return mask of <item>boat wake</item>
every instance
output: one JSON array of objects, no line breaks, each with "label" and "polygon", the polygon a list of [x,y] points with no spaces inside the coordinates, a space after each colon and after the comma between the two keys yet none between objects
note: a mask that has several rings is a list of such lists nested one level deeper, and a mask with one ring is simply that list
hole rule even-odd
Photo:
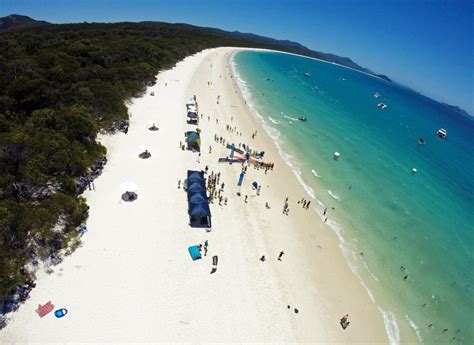
[{"label": "boat wake", "polygon": [[328,194],[334,199],[338,201],[340,201],[340,197],[336,194],[330,190],[328,190]]},{"label": "boat wake", "polygon": [[292,121],[298,121],[298,119],[296,118],[291,117],[286,115],[284,115],[284,117]]},{"label": "boat wake", "polygon": [[273,117],[268,116],[269,120],[274,124],[277,125],[281,123],[279,121],[272,118]]}]

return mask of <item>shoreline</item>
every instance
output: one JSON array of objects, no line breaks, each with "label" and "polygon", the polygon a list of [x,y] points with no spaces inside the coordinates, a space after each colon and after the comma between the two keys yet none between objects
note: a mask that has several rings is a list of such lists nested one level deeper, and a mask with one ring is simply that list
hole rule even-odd
[{"label": "shoreline", "polygon": [[[281,170],[284,166],[287,171],[284,176],[296,183],[292,184],[301,192],[301,195],[305,195],[305,191],[302,190],[303,188],[296,180],[293,172],[286,164],[280,156],[280,152],[278,152],[278,149],[273,141],[263,129],[262,125],[255,116],[248,111],[245,111],[246,114],[241,116],[246,117],[246,118],[250,124],[250,127],[254,128],[258,128],[259,133],[264,133],[262,136],[258,135],[256,139],[257,143],[259,138],[263,142],[264,142],[263,146],[265,147],[266,155],[270,152],[268,152],[269,147],[271,147],[272,157],[269,161],[278,161],[279,177],[281,177]],[[317,226],[323,225],[322,221],[316,213],[314,213],[314,217],[311,221],[319,225]],[[290,225],[291,228],[296,228],[301,227],[302,224],[296,220],[295,224]],[[336,249],[339,254],[340,251],[337,240],[330,244],[337,248]],[[244,109],[246,108],[243,100],[242,99],[234,101],[236,102],[240,102],[240,107]],[[368,300],[370,304],[369,297],[364,289],[361,295],[364,295],[364,300]],[[378,310],[376,312],[376,317],[382,319],[382,317]],[[232,95],[239,91],[234,89],[228,93]],[[285,192],[280,193],[282,199],[281,199],[280,203],[284,202],[283,201]],[[382,338],[386,336],[384,332],[385,330],[382,321],[382,329],[384,334],[380,337]],[[378,340],[383,342],[387,342],[387,340]],[[356,284],[361,285],[359,281],[356,282]],[[314,234],[306,234],[305,235],[311,236]],[[341,255],[340,259],[345,260]],[[346,340],[341,341],[353,341],[355,340]],[[325,231],[325,229],[320,229],[320,231]],[[350,276],[354,273],[349,272]],[[332,233],[328,236],[334,236]],[[227,62],[229,66],[231,62]],[[296,200],[293,199],[294,204]],[[240,121],[240,116],[238,118]],[[281,180],[286,180],[285,178]],[[369,331],[366,329],[367,333]],[[290,205],[290,209],[292,208]],[[338,318],[334,317],[338,320]],[[326,234],[323,235],[326,236]],[[374,320],[371,321],[374,322]]]},{"label": "shoreline", "polygon": [[[216,48],[190,56],[171,69],[158,74],[156,85],[148,88],[145,95],[131,101],[129,134],[102,137],[102,142],[107,148],[108,163],[95,183],[95,191],[85,191],[90,214],[87,224],[89,231],[83,238],[83,246],[53,269],[53,275],[38,272],[37,286],[30,297],[10,319],[7,327],[0,332],[0,342],[90,342],[121,341],[182,342],[192,340],[198,342],[363,342],[388,343],[383,320],[378,310],[352,272],[340,250],[336,236],[325,228],[316,212],[304,210],[295,203],[306,193],[281,157],[274,143],[251,113],[245,109],[245,104],[229,77],[228,58],[236,48]],[[177,187],[177,181],[185,179],[186,169],[203,170],[207,164],[210,171],[219,172],[226,185],[224,194],[229,200],[228,205],[211,204],[213,231],[191,228],[188,224],[186,196]],[[236,196],[240,164],[218,164],[216,158],[228,156],[228,149],[214,141],[214,135],[249,143],[258,150],[265,150],[265,161],[275,162],[275,169],[267,173],[250,167],[242,188],[242,197]],[[201,156],[178,149],[184,132],[196,127],[186,124],[184,103],[186,96],[197,94],[202,118],[200,123],[202,147]],[[61,321],[50,315],[40,319],[33,309],[49,300],[70,312]],[[137,182],[139,199],[132,203],[121,203],[119,185],[126,181]],[[206,241],[210,243],[209,255],[195,263],[186,252],[187,246]],[[150,160],[138,160],[139,146],[148,146],[152,155]],[[218,272],[209,276],[212,255],[219,255]],[[348,312],[351,324],[344,332],[339,324],[339,318]],[[255,195],[250,185],[255,179],[263,188],[260,196]],[[285,197],[289,197],[290,214],[286,217],[281,210]],[[154,121],[160,129],[156,133],[147,131],[148,124]],[[226,131],[225,124],[232,124],[242,136]],[[281,261],[276,260],[280,250],[285,253]],[[264,263],[258,260],[263,254],[268,258]],[[252,140],[251,135],[256,129],[259,134]],[[271,209],[265,209],[265,202],[270,203]],[[249,195],[247,204],[243,197]]]},{"label": "shoreline", "polygon": [[[354,238],[351,233],[345,232],[341,225],[327,216],[328,223],[323,225],[329,226],[339,242],[339,249],[350,268],[354,276],[358,279],[358,283],[362,285],[371,301],[378,306],[380,314],[384,318],[385,330],[390,343],[422,343],[422,339],[419,333],[418,326],[405,314],[393,311],[398,309],[394,302],[385,292],[382,286],[367,285],[367,280],[371,278],[377,282],[379,282],[367,265],[363,260],[359,262],[357,256],[352,247],[343,245],[346,242],[352,242]],[[287,152],[283,146],[286,143],[280,138],[281,134],[274,126],[274,120],[270,117],[270,122],[255,109],[255,101],[249,91],[243,92],[246,87],[246,83],[241,77],[236,69],[234,61],[235,54],[241,51],[251,51],[278,52],[284,54],[299,56],[331,64],[335,64],[324,60],[303,56],[296,54],[265,49],[253,48],[237,48],[228,58],[234,77],[233,83],[240,96],[244,101],[249,113],[253,115],[255,120],[265,129],[266,134],[276,147],[282,160],[290,169],[304,191],[317,203],[312,206],[313,210],[318,216],[322,222],[324,219],[323,211],[326,207],[317,196],[314,189],[305,183],[297,158]],[[375,77],[384,79],[377,76],[342,65],[336,64],[336,65]],[[313,169],[312,175],[319,177]],[[271,132],[275,130],[277,134]],[[381,305],[377,302],[383,302]],[[329,190],[329,194],[333,197]]]}]

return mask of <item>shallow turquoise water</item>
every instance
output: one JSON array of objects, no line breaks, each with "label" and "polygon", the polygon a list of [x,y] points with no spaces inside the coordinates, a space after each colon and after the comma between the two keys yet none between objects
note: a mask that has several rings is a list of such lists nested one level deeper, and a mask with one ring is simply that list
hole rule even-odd
[{"label": "shallow turquoise water", "polygon": [[[345,255],[358,275],[374,296],[386,316],[393,312],[396,322],[387,319],[388,334],[395,343],[399,338],[396,324],[408,323],[426,344],[448,342],[474,344],[474,332],[471,319],[474,303],[472,290],[474,271],[474,157],[474,121],[455,112],[449,108],[399,85],[336,65],[286,54],[263,52],[241,52],[234,55],[233,64],[243,92],[269,132],[279,144],[283,155],[293,167],[308,191],[321,202],[313,202],[318,214],[328,207],[328,224],[339,234]],[[444,141],[435,135],[442,126],[449,134]],[[385,102],[389,107],[383,110],[376,107],[379,102]],[[342,154],[337,161],[332,158],[336,150]],[[298,116],[306,116],[307,122],[297,121]],[[417,144],[419,137],[423,137],[426,145]],[[375,91],[381,94],[380,98],[374,98]],[[412,174],[411,169],[416,168],[418,173]]]}]

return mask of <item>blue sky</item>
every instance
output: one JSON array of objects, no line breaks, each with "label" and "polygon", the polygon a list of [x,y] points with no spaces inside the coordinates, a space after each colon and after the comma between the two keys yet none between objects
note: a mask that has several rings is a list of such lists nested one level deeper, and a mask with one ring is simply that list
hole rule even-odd
[{"label": "blue sky", "polygon": [[376,72],[385,74],[395,80],[437,100],[460,106],[474,115],[474,11],[473,2],[464,0],[454,1],[396,1],[334,0],[330,1],[308,0],[198,0],[137,0],[133,1],[67,0],[0,0],[0,16],[16,13],[56,23],[93,21],[100,22],[134,21],[151,20],[171,22],[182,22],[203,26],[254,33],[277,38],[297,41],[313,49],[349,57],[359,64]]}]

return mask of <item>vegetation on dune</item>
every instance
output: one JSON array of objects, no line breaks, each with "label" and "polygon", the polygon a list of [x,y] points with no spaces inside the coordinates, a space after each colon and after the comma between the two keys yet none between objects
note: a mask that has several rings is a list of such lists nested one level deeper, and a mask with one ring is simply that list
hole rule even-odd
[{"label": "vegetation on dune", "polygon": [[115,130],[129,118],[124,101],[143,92],[146,86],[151,84],[159,71],[169,68],[185,57],[207,48],[222,46],[240,46],[270,48],[274,47],[231,36],[227,34],[181,24],[148,23],[43,25],[0,34],[0,311],[12,310],[12,295],[21,300],[27,297],[33,275],[31,265],[57,257],[60,250],[77,244],[78,227],[88,216],[87,206],[80,194],[77,183],[80,178],[87,175],[98,160],[105,155],[105,148],[95,141],[100,130]]}]

